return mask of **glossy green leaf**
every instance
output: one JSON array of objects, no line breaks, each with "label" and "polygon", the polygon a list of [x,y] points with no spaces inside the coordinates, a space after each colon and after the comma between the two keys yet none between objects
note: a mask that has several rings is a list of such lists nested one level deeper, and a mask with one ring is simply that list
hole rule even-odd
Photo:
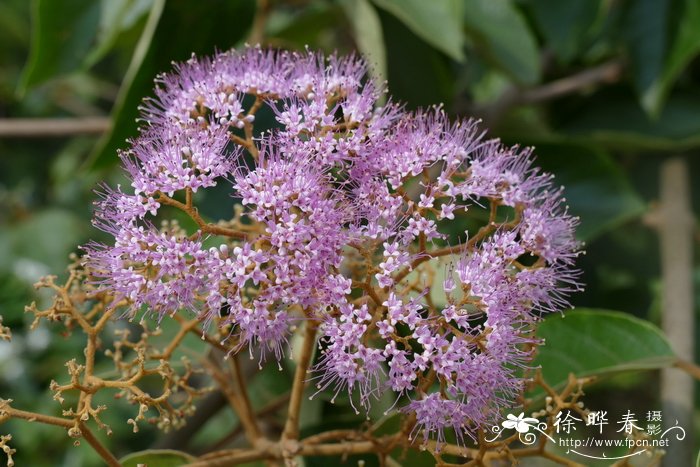
[{"label": "glossy green leaf", "polygon": [[565,62],[572,60],[580,50],[582,43],[598,18],[602,2],[601,0],[569,0],[565,2],[558,0],[527,0],[527,4],[532,12],[539,29],[545,38],[548,47],[554,51],[559,59]]},{"label": "glossy green leaf", "polygon": [[533,84],[540,80],[540,58],[536,42],[524,18],[510,0],[466,0],[464,11],[464,23],[467,31],[476,45],[479,52],[484,54],[493,64],[504,71],[516,82],[524,84]]},{"label": "glossy green leaf", "polygon": [[543,143],[536,147],[537,164],[555,175],[557,184],[563,185],[565,189],[564,193],[570,213],[580,218],[580,224],[576,231],[577,238],[584,241],[589,241],[605,232],[618,227],[623,223],[639,216],[646,211],[646,206],[641,197],[633,188],[623,172],[609,154],[595,147],[563,143],[559,144]]},{"label": "glossy green leaf", "polygon": [[152,449],[133,453],[126,456],[120,460],[122,467],[175,467],[184,466],[197,460],[194,457],[186,453],[174,450],[162,450]]},{"label": "glossy green leaf", "polygon": [[621,312],[593,309],[578,309],[567,312],[564,316],[552,314],[540,324],[537,331],[537,336],[545,340],[545,345],[540,347],[534,365],[541,366],[543,377],[548,384],[554,387],[560,387],[566,384],[570,372],[579,377],[602,375],[625,371],[658,369],[669,366],[675,359],[669,343],[660,330],[649,322]]},{"label": "glossy green leaf", "polygon": [[95,39],[100,9],[100,3],[93,0],[33,0],[32,5],[32,38],[30,54],[19,85],[19,92],[24,93],[28,88],[42,83],[52,78],[72,72],[79,68]]},{"label": "glossy green leaf", "polygon": [[[173,61],[182,61],[190,58],[192,53],[199,55],[211,55],[217,50],[225,50],[237,44],[247,33],[250,27],[255,10],[255,0],[192,2],[185,0],[155,0],[148,21],[121,88],[120,93],[112,114],[113,122],[113,129],[102,138],[91,158],[90,165],[95,168],[104,168],[118,163],[117,150],[126,146],[125,139],[136,136],[137,132],[137,125],[135,121],[139,114],[138,107],[143,98],[153,94],[153,81],[157,74],[171,70]],[[189,34],[188,31],[197,31],[205,28],[207,33]]]},{"label": "glossy green leaf", "polygon": [[344,0],[342,4],[346,14],[351,24],[355,41],[360,52],[366,57],[370,65],[370,70],[375,80],[381,83],[387,79],[387,70],[386,53],[381,23],[378,13],[368,0]]},{"label": "glossy green leaf", "polygon": [[374,0],[374,3],[397,18],[416,35],[437,49],[443,52],[455,60],[464,61],[464,37],[462,29],[460,16],[457,14],[460,10],[459,0],[433,0],[429,1],[421,0]]}]

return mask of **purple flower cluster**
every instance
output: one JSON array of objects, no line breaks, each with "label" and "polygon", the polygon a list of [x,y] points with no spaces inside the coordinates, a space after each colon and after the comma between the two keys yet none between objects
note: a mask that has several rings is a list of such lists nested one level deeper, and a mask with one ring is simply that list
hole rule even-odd
[{"label": "purple flower cluster", "polygon": [[[408,401],[401,410],[415,414],[415,432],[442,440],[446,429],[454,430],[460,439],[491,419],[522,388],[518,369],[527,365],[537,340],[531,334],[540,313],[565,309],[569,293],[579,288],[573,263],[579,251],[573,234],[577,221],[566,212],[560,188],[552,186],[552,177],[534,166],[531,150],[508,147],[484,138],[475,121],[450,122],[441,108],[409,113],[397,104],[376,105],[384,90],[374,88],[359,59],[249,48],[179,64],[173,73],[158,77],[155,97],[142,105],[142,132],[121,155],[134,194],[106,188],[97,211],[95,224],[115,237],[113,245],[88,244],[88,259],[103,289],[128,302],[130,311],[150,310],[161,316],[188,309],[221,326],[243,346],[282,358],[291,329],[311,320],[320,325],[320,356],[314,367],[318,389],[347,392],[364,407],[387,390]],[[206,224],[192,203],[195,192],[225,182],[243,207],[241,215],[219,224]],[[185,210],[200,226],[195,232],[155,227],[155,219],[163,220],[163,205]],[[277,122],[271,130],[254,133],[255,117],[265,111]],[[464,220],[473,213],[488,219],[474,231],[465,231]],[[443,303],[432,299],[431,288],[446,291]],[[204,247],[218,240],[220,247]]]}]

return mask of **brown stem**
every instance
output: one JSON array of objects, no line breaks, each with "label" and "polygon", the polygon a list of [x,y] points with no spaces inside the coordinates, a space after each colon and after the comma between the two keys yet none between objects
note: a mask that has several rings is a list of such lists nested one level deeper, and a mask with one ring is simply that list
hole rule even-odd
[{"label": "brown stem", "polygon": [[111,318],[116,312],[121,303],[126,304],[126,300],[122,300],[104,312],[93,328],[95,333],[100,333],[104,327]]},{"label": "brown stem", "polygon": [[566,77],[529,89],[521,89],[515,86],[505,91],[498,99],[484,107],[470,109],[468,104],[461,106],[457,113],[468,112],[482,116],[487,126],[492,127],[498,123],[501,119],[511,108],[522,105],[529,105],[544,102],[575,93],[590,87],[606,83],[614,83],[621,78],[624,68],[623,62],[614,60]]},{"label": "brown stem", "polygon": [[225,374],[217,362],[211,357],[207,362],[211,372],[212,377],[216,380],[229,403],[231,407],[237,415],[250,444],[254,446],[261,438],[260,432],[254,420],[248,414],[245,407],[245,402],[241,400],[241,397],[238,391],[231,383],[229,376]]},{"label": "brown stem", "polygon": [[154,360],[169,360],[173,353],[188,333],[199,324],[199,319],[195,318],[195,319],[182,323],[180,328],[177,333],[170,342],[162,353],[153,355],[151,358]]},{"label": "brown stem", "polygon": [[[18,418],[26,420],[30,422],[38,422],[46,424],[58,426],[67,429],[74,428],[75,424],[74,420],[62,418],[21,410],[6,406],[1,409],[6,415],[12,418]],[[110,467],[120,467],[121,465],[111,452],[104,447],[85,424],[80,424],[79,426],[82,436],[105,461]]]},{"label": "brown stem", "polygon": [[[264,417],[276,412],[284,406],[285,406],[289,399],[290,395],[289,393],[282,394],[284,395],[279,396],[271,401],[258,411],[256,412],[255,417],[256,420],[260,420]],[[242,426],[239,424],[228,434],[208,448],[201,450],[206,453],[214,452],[222,448],[237,438],[242,431]]]},{"label": "brown stem", "polygon": [[183,203],[172,198],[162,193],[158,193],[157,201],[162,204],[168,205],[179,209],[187,214],[195,221],[202,232],[217,235],[225,236],[238,239],[246,239],[247,235],[244,233],[236,230],[207,223],[201,216],[196,208]]},{"label": "brown stem", "polygon": [[[439,446],[439,452],[442,454],[447,454],[461,457],[474,458],[479,455],[479,451],[477,450],[457,445],[445,443],[441,443]],[[428,440],[424,445],[429,451],[435,452],[438,447],[437,443],[433,440]]]},{"label": "brown stem", "polygon": [[374,440],[370,441],[356,441],[322,444],[302,445],[302,446],[298,454],[304,456],[324,456],[345,455],[366,453],[378,451],[379,440]]},{"label": "brown stem", "polygon": [[[303,456],[332,456],[358,454],[384,451],[387,447],[392,445],[394,439],[393,435],[369,441],[354,441],[334,443],[306,445],[302,443],[295,454]],[[188,465],[188,467],[224,467],[265,459],[279,459],[283,457],[282,442],[272,444],[264,449],[238,450],[217,457],[207,456],[200,461]]]},{"label": "brown stem", "polygon": [[103,446],[101,442],[97,439],[87,426],[81,423],[80,428],[83,437],[92,447],[103,459],[110,467],[121,467],[121,464],[108,449]]},{"label": "brown stem", "polygon": [[249,36],[248,41],[249,43],[255,45],[264,43],[265,33],[265,27],[270,9],[269,0],[257,0],[257,8]]},{"label": "brown stem", "polygon": [[234,451],[229,454],[220,456],[215,458],[207,457],[206,459],[188,464],[187,467],[227,467],[260,460],[274,458],[273,453],[266,449],[253,449],[251,450],[240,450]]},{"label": "brown stem", "polygon": [[332,430],[321,433],[304,438],[302,441],[304,445],[308,445],[319,444],[328,441],[342,439],[352,439],[363,438],[362,433],[356,430],[340,429],[336,430]]},{"label": "brown stem", "polygon": [[684,371],[696,379],[700,380],[700,367],[692,362],[687,361],[682,359],[678,359],[674,362],[674,366]]},{"label": "brown stem", "polygon": [[32,422],[36,421],[41,423],[59,426],[68,429],[72,428],[74,425],[74,421],[67,419],[21,410],[9,407],[2,407],[1,411],[13,418],[20,418]]},{"label": "brown stem", "polygon": [[191,440],[202,428],[205,424],[225,407],[227,402],[223,392],[215,390],[207,395],[197,406],[195,412],[187,418],[185,425],[178,429],[169,431],[166,435],[156,440],[150,448],[157,449],[176,449],[185,450]]},{"label": "brown stem", "polygon": [[56,277],[52,277],[46,285],[55,291],[56,291],[61,298],[66,309],[70,315],[79,325],[87,335],[94,334],[94,330],[92,326],[86,319],[81,312],[76,309],[66,287],[61,287],[55,284],[53,280]]},{"label": "brown stem", "polygon": [[248,394],[240,364],[238,360],[238,355],[232,355],[229,360],[233,373],[234,385],[233,389],[238,394],[238,398],[240,401],[242,414],[238,414],[247,420],[253,431],[254,438],[252,441],[254,445],[257,440],[262,437],[256,419]]},{"label": "brown stem", "polygon": [[[253,123],[246,119],[244,122],[244,129],[246,146],[248,150],[255,160],[258,160],[259,156],[259,151],[254,141],[253,136]],[[258,95],[255,100],[251,107],[247,113],[247,116],[254,116],[264,102],[263,98]]]},{"label": "brown stem", "polygon": [[378,295],[376,290],[372,287],[371,283],[372,275],[368,274],[364,282],[359,282],[353,281],[353,287],[359,287],[374,301],[377,306],[382,306],[383,301]]},{"label": "brown stem", "polygon": [[611,61],[573,75],[550,82],[535,88],[523,91],[519,96],[516,102],[518,104],[532,104],[553,99],[567,95],[600,83],[612,83],[617,81],[621,77],[623,69],[622,63],[616,60]]},{"label": "brown stem", "polygon": [[101,134],[105,132],[110,128],[111,120],[106,117],[89,117],[87,118],[29,118],[7,119],[0,119],[0,137],[57,137],[70,136],[84,134]]},{"label": "brown stem", "polygon": [[503,452],[501,451],[491,451],[485,454],[483,458],[484,461],[488,461],[510,457],[514,460],[515,459],[529,457],[540,457],[548,459],[558,464],[570,467],[583,467],[583,465],[574,461],[565,458],[545,450],[541,447],[535,447],[531,448],[526,448],[514,449]]},{"label": "brown stem", "polygon": [[[492,200],[491,203],[491,210],[489,220],[487,224],[479,229],[477,233],[465,243],[460,245],[446,247],[426,252],[414,260],[411,265],[402,269],[393,279],[396,284],[402,280],[414,269],[422,263],[434,258],[462,252],[466,251],[472,248],[480,241],[492,232],[496,230],[497,226],[495,222],[496,218],[498,204]],[[516,226],[519,221],[519,216],[514,221],[507,224],[506,227]]]},{"label": "brown stem", "polygon": [[[198,326],[188,328],[189,332],[197,336],[201,339],[205,341],[214,348],[219,350],[225,353],[229,350],[226,346],[221,344],[220,340],[212,338],[209,334],[204,333]],[[186,319],[178,314],[173,317],[179,323],[184,326],[187,321]],[[197,320],[201,321],[203,318],[201,317]]]},{"label": "brown stem", "polygon": [[307,322],[300,356],[297,364],[292,387],[287,417],[282,437],[283,440],[296,440],[299,436],[299,416],[307,374],[313,355],[314,348],[316,343],[316,334],[319,323],[313,320]]},{"label": "brown stem", "polygon": [[193,202],[192,200],[193,192],[191,187],[186,187],[185,192],[185,197],[186,199],[185,206],[191,209],[193,208]]},{"label": "brown stem", "polygon": [[241,136],[234,135],[230,135],[229,138],[230,140],[239,145],[246,148],[246,149],[250,149],[251,144],[245,139],[240,137]]}]

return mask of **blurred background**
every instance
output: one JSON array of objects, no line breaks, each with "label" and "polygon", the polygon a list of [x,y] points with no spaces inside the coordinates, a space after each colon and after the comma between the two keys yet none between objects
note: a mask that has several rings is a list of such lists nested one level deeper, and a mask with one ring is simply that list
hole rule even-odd
[{"label": "blurred background", "polygon": [[[94,190],[100,181],[121,182],[116,149],[125,147],[125,139],[135,135],[139,101],[152,93],[154,75],[171,68],[171,62],[257,42],[276,47],[362,53],[372,65],[372,79],[387,81],[390,95],[412,108],[441,104],[453,117],[481,117],[490,134],[510,144],[535,145],[539,165],[554,173],[566,190],[570,211],[582,218],[578,234],[587,252],[579,261],[587,291],[572,298],[577,307],[622,311],[662,328],[676,355],[686,361],[699,361],[692,345],[698,333],[694,287],[700,280],[696,250],[700,239],[697,224],[700,191],[692,183],[700,173],[700,0],[231,0],[0,0],[0,314],[14,333],[12,342],[0,342],[0,397],[15,399],[15,406],[52,414],[59,410],[47,390],[50,379],[65,377],[64,362],[82,351],[80,336],[63,337],[47,326],[28,334],[24,305],[38,299],[31,285],[43,274],[61,274],[77,246],[102,235],[90,225]],[[611,412],[662,410],[680,414],[680,422],[688,431],[699,417],[691,380],[673,368],[662,378],[659,366],[645,361],[638,365],[652,370],[615,373],[588,389],[587,404]],[[100,465],[87,447],[72,448],[62,429],[12,421],[0,430],[13,433],[18,465]],[[115,433],[109,443],[120,455],[158,443],[158,433],[145,430],[134,436],[118,410],[111,420]],[[193,452],[205,448],[207,439],[223,438],[233,420],[220,413],[188,444]],[[669,453],[686,460],[695,455],[693,434]],[[274,378],[261,378],[262,398],[275,383]],[[220,192],[220,202],[229,207],[228,193]],[[599,339],[609,339],[601,325]],[[667,465],[691,465],[679,460]]]}]

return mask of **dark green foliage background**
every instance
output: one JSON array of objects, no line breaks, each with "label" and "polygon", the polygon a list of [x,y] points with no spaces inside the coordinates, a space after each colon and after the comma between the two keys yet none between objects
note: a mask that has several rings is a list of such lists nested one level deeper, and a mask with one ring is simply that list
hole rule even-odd
[{"label": "dark green foliage background", "polygon": [[[587,253],[580,261],[587,290],[572,299],[580,307],[616,310],[658,324],[661,315],[658,235],[642,221],[658,195],[658,169],[666,157],[682,155],[689,161],[691,181],[699,180],[700,118],[700,0],[270,0],[265,37],[271,46],[369,54],[376,79],[387,79],[391,95],[409,108],[442,104],[452,115],[483,117],[491,135],[513,144],[536,145],[539,164],[556,174],[558,182],[564,184],[571,211],[581,217],[580,238],[586,242]],[[42,274],[63,272],[69,253],[88,240],[102,235],[89,225],[97,181],[122,182],[116,152],[136,130],[137,105],[151,91],[154,74],[170,69],[170,62],[243,45],[249,36],[258,7],[255,0],[1,0],[0,9],[0,118],[111,116],[115,128],[101,137],[0,138],[0,313],[15,332],[13,343],[0,343],[0,397],[13,398],[17,406],[53,414],[60,410],[47,391],[51,378],[65,378],[63,362],[81,353],[80,336],[63,337],[48,327],[27,334],[23,305],[37,298],[30,285]],[[14,434],[13,446],[18,448],[17,465],[100,465],[88,446],[72,447],[61,429],[11,421],[0,432]],[[645,371],[609,378],[591,389],[588,400],[593,407],[621,411],[620,401],[641,412],[659,406],[655,371]],[[571,93],[526,105],[508,105],[507,98],[613,61],[623,66],[618,79],[583,86]],[[110,421],[115,433],[109,443],[119,456],[150,447],[160,435],[147,429],[134,436],[126,424],[132,408],[113,409]],[[341,404],[332,406],[322,398],[308,404],[303,423],[305,433],[363,422]],[[251,383],[258,405],[286,390],[288,370],[257,375]],[[225,435],[236,420],[221,413],[185,448],[196,452]],[[206,200],[211,215],[224,215],[231,202],[225,190],[215,190]],[[695,185],[692,205],[700,208],[700,193]],[[424,465],[419,457],[405,460],[406,465]],[[695,280],[700,282],[700,269],[696,260]],[[310,459],[306,465],[324,465],[322,461]]]}]

